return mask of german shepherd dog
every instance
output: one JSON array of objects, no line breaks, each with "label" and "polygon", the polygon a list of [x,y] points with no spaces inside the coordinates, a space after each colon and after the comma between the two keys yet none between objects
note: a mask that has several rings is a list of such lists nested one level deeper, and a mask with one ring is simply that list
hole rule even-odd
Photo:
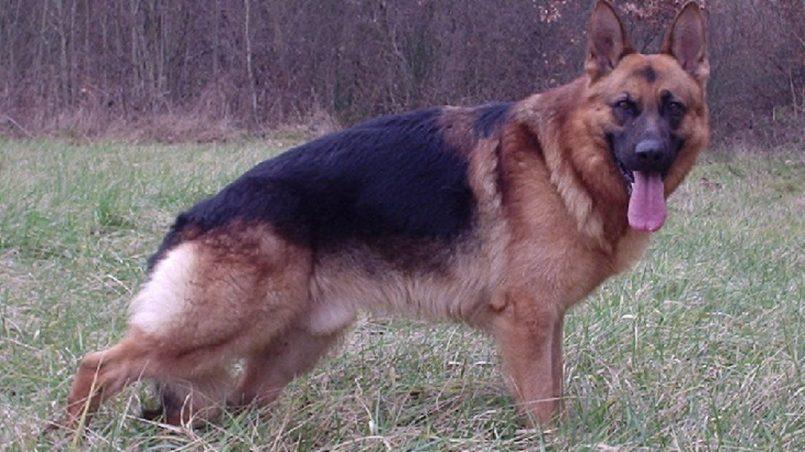
[{"label": "german shepherd dog", "polygon": [[[254,167],[214,196],[180,214],[148,266],[148,278],[131,303],[129,329],[120,343],[82,359],[69,394],[65,426],[81,427],[102,402],[138,378],[156,381],[166,423],[196,424],[213,418],[227,405],[269,405],[292,379],[312,368],[356,318],[358,311],[407,313],[421,317],[462,321],[487,333],[497,342],[510,387],[522,410],[538,424],[549,422],[558,411],[563,378],[561,342],[564,313],[609,277],[629,267],[645,249],[650,233],[661,228],[666,218],[666,199],[681,183],[709,138],[705,89],[709,71],[704,14],[694,2],[683,7],[672,24],[659,55],[635,52],[613,7],[606,0],[598,0],[591,14],[585,73],[567,85],[511,103],[495,103],[472,108],[440,107],[374,119],[296,147]],[[243,362],[242,374],[234,375],[234,362]]]}]

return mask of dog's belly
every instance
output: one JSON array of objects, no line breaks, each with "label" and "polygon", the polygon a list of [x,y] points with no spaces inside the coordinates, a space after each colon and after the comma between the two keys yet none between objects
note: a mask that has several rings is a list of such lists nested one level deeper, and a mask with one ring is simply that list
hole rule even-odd
[{"label": "dog's belly", "polygon": [[381,314],[391,313],[436,320],[453,320],[477,323],[487,308],[490,295],[496,285],[499,271],[477,242],[469,246],[454,246],[449,248],[429,247],[409,248],[391,258],[385,253],[363,246],[321,255],[316,259],[311,280],[311,307],[308,324],[311,331],[318,334],[328,334],[344,328],[352,322],[359,311]]}]

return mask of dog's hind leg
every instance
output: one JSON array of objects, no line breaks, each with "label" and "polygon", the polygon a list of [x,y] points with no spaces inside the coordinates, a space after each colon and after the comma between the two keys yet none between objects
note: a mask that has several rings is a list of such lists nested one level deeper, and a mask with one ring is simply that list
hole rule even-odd
[{"label": "dog's hind leg", "polygon": [[229,404],[236,406],[244,406],[250,404],[265,406],[274,401],[280,394],[286,385],[295,378],[311,370],[319,360],[339,339],[343,330],[322,334],[313,334],[301,325],[295,325],[290,330],[278,337],[268,345],[252,354],[248,357],[241,380]]},{"label": "dog's hind leg", "polygon": [[147,344],[135,334],[128,336],[114,346],[106,350],[89,354],[82,359],[75,377],[68,397],[67,418],[61,424],[69,428],[74,428],[87,423],[102,402],[120,391],[128,384],[142,377],[149,375],[149,368]]},{"label": "dog's hind leg", "polygon": [[[89,354],[81,361],[68,398],[67,418],[59,424],[69,428],[77,428],[87,424],[98,407],[130,383],[143,379],[157,380],[163,408],[146,417],[155,418],[164,410],[166,422],[176,425],[192,423],[196,425],[217,415],[223,406],[232,387],[226,352],[220,353],[220,346],[215,346],[216,350],[195,347],[191,349],[168,346],[133,327],[121,342],[106,350]],[[223,346],[231,351],[233,347]]]},{"label": "dog's hind leg", "polygon": [[143,411],[143,417],[150,420],[158,419],[161,415],[166,423],[174,425],[199,425],[204,422],[215,418],[220,414],[231,391],[233,380],[229,366],[221,366],[209,370],[200,375],[190,376],[183,380],[162,380],[155,383],[161,405],[159,409]]},{"label": "dog's hind leg", "polygon": [[231,387],[227,371],[235,360],[246,356],[272,342],[281,332],[286,331],[307,303],[310,268],[309,252],[278,237],[265,227],[254,226],[226,231],[179,245],[170,251],[155,267],[150,279],[132,302],[129,333],[121,343],[103,352],[90,354],[82,361],[68,403],[68,425],[77,426],[85,413],[90,414],[106,399],[137,378],[152,378],[162,385],[168,403],[166,421],[173,423],[186,423],[192,420],[207,419],[223,404]]}]

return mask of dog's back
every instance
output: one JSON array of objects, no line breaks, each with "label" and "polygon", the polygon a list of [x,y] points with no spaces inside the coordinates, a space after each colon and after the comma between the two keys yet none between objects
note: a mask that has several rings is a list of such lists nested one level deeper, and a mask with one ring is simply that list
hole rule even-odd
[{"label": "dog's back", "polygon": [[[395,238],[451,241],[469,229],[475,207],[475,201],[468,183],[468,155],[445,140],[442,128],[443,109],[433,108],[374,119],[299,146],[256,166],[214,196],[201,202],[178,217],[159,252],[151,260],[151,267],[185,236],[190,237],[227,227],[235,223],[267,223],[285,238],[310,247],[334,247],[343,242],[356,240],[370,243],[379,239]],[[483,133],[489,133],[490,119],[480,116],[478,120]],[[481,109],[477,115],[489,114]]]}]

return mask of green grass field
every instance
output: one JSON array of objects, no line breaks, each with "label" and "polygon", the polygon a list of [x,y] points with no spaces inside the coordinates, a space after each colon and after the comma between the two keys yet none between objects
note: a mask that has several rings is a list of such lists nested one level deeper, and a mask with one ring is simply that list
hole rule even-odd
[{"label": "green grass field", "polygon": [[157,449],[224,450],[272,449],[381,450],[469,450],[655,448],[687,450],[717,448],[805,450],[805,402],[803,324],[805,252],[805,153],[800,145],[767,153],[750,149],[724,149],[708,153],[671,202],[669,223],[655,238],[645,259],[629,274],[610,281],[570,313],[566,324],[566,413],[562,422],[545,432],[525,429],[504,387],[491,340],[463,326],[381,318],[362,318],[339,350],[308,376],[294,382],[270,413],[247,412],[228,415],[217,424],[198,431],[170,428],[136,418],[141,402],[150,403],[148,385],[135,385],[103,408],[85,435],[39,435],[44,423],[62,408],[73,371],[82,354],[108,346],[124,333],[127,302],[143,278],[145,262],[176,213],[217,190],[248,167],[291,144],[290,138],[262,143],[175,146],[110,144],[76,146],[51,141],[0,142],[0,450],[22,450],[78,447],[111,450]]}]

